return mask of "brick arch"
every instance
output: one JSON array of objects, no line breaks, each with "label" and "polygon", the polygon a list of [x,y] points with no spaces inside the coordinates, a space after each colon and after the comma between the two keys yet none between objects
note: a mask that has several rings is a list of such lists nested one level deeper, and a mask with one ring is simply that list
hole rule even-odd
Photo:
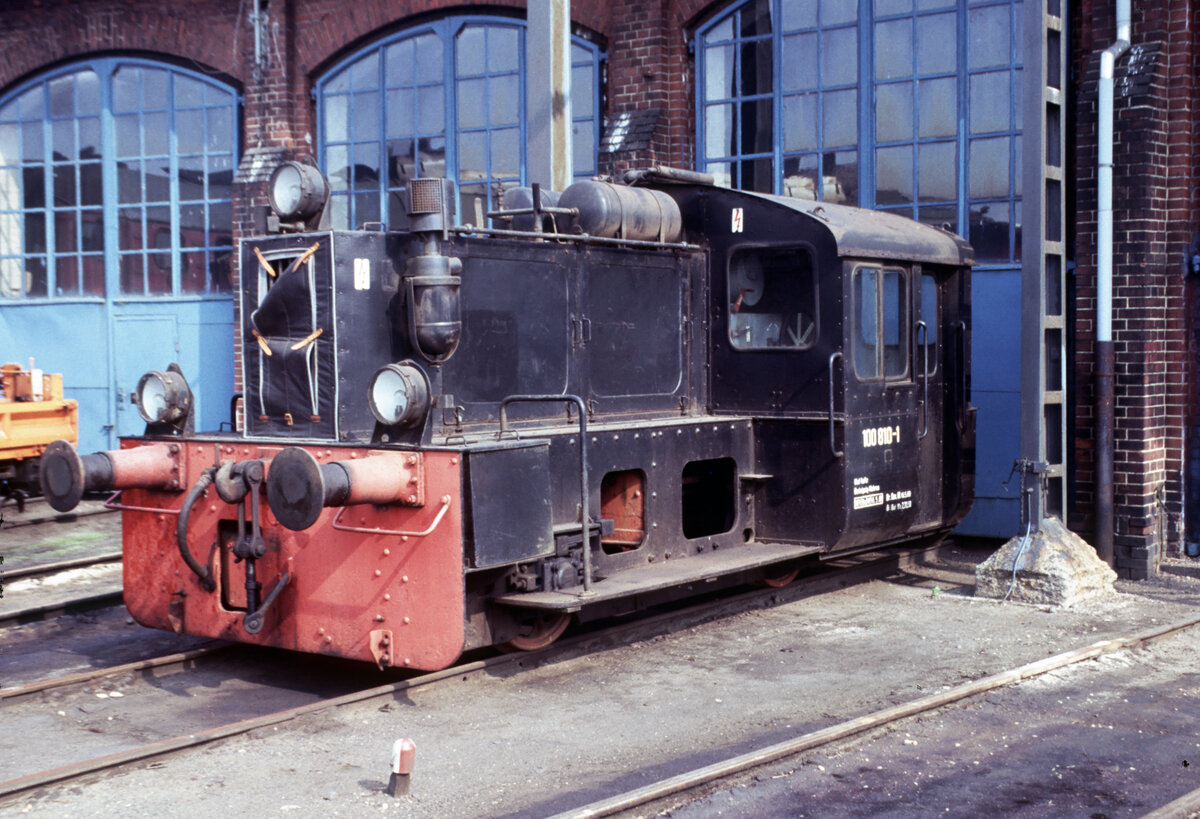
[{"label": "brick arch", "polygon": [[5,14],[6,30],[0,36],[0,88],[8,88],[63,63],[104,54],[137,52],[147,58],[161,57],[167,62],[193,62],[197,68],[214,70],[237,82],[242,80],[240,51],[254,35],[247,24],[238,25],[237,2],[218,3],[199,23],[192,3],[164,7],[139,4],[97,4],[80,7],[73,4],[34,7]]}]

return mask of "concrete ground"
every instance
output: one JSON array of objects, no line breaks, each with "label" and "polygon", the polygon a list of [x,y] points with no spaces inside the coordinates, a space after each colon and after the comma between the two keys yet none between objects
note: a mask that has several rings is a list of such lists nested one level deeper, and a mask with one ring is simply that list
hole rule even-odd
[{"label": "concrete ground", "polygon": [[[552,664],[479,675],[337,710],[130,769],[0,803],[0,813],[52,816],[312,816],[495,817],[546,816],[989,674],[1144,628],[1200,615],[1200,585],[1190,563],[1152,583],[1119,584],[1120,593],[1066,610],[972,599],[973,567],[989,550],[963,548],[893,578],[806,599],[798,589],[784,590],[773,608],[731,611],[714,620],[686,622],[619,646],[589,637]],[[1192,669],[1200,641],[1199,627],[1146,649],[1093,661],[761,770],[721,790],[644,808],[629,815],[756,816],[976,815],[986,811],[1040,813],[1068,804],[1062,815],[1137,816],[1198,786],[1200,689]],[[398,799],[384,795],[391,744],[405,735],[418,747],[411,794]],[[185,685],[177,693],[183,709],[190,695]]]}]

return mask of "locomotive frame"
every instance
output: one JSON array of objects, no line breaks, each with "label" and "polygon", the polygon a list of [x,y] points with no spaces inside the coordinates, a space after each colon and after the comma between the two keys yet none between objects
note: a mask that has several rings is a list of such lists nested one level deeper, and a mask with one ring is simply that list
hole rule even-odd
[{"label": "locomotive frame", "polygon": [[293,230],[240,242],[245,423],[241,433],[193,433],[189,391],[179,371],[149,373],[138,387],[148,434],[123,440],[121,450],[80,457],[64,444],[48,453],[43,466],[45,492],[57,506],[71,505],[85,488],[123,489],[126,604],[144,625],[422,669],[444,668],[468,648],[497,644],[533,649],[557,637],[571,617],[591,618],[748,580],[786,583],[800,563],[898,543],[941,539],[963,518],[972,500],[975,430],[969,397],[971,248],[958,236],[893,215],[715,187],[704,175],[659,168],[630,175],[628,186],[578,182],[559,197],[523,190],[509,199],[523,206],[492,214],[506,229],[453,224],[454,187],[444,180],[411,180],[407,231],[311,231],[318,219],[297,219]]}]

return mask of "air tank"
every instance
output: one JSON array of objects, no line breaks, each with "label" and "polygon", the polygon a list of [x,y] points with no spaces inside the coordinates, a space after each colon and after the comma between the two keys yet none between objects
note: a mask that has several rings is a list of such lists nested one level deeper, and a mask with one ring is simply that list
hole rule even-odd
[{"label": "air tank", "polygon": [[584,233],[595,236],[639,240],[674,242],[680,239],[682,227],[681,213],[675,201],[663,192],[647,188],[632,187],[594,180],[575,182],[563,192],[558,203],[558,207],[578,209],[578,213],[572,223]]}]

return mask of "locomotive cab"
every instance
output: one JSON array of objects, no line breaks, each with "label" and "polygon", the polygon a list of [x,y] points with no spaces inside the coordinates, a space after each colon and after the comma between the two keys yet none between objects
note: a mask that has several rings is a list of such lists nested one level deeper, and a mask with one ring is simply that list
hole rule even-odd
[{"label": "locomotive cab", "polygon": [[[44,472],[65,505],[82,487],[123,489],[126,603],[137,620],[150,626],[423,669],[444,668],[466,648],[498,644],[529,649],[554,639],[572,617],[594,618],[757,578],[780,583],[799,563],[882,545],[940,538],[959,521],[970,503],[974,426],[968,395],[970,247],[955,236],[886,214],[718,188],[702,174],[658,168],[631,176],[629,186],[589,180],[558,194],[514,190],[489,224],[457,225],[454,187],[445,180],[410,180],[406,230],[325,230],[318,202],[280,222],[281,233],[241,241],[241,364],[246,389],[237,433],[193,433],[185,408],[112,452],[79,458],[64,444]],[[175,381],[160,372],[161,394]]]}]

